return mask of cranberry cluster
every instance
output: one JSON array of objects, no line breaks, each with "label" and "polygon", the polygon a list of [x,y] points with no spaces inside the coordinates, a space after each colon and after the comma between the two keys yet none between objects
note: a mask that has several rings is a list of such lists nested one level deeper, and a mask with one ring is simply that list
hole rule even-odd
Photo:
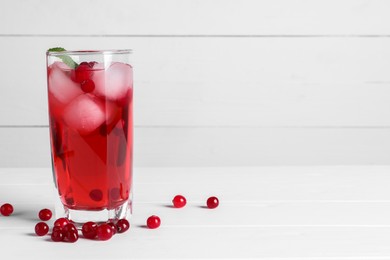
[{"label": "cranberry cluster", "polygon": [[96,63],[97,65],[97,62],[82,62],[78,65],[76,69],[72,71],[71,75],[71,79],[81,85],[81,89],[86,93],[88,93],[92,92],[95,88],[95,84],[93,80],[91,80],[91,79],[93,72],[93,68]]},{"label": "cranberry cluster", "polygon": [[[81,231],[83,237],[88,239],[109,240],[114,234],[119,233],[123,233],[127,231],[130,227],[129,222],[125,219],[120,219],[115,223],[111,222],[99,224],[90,221],[83,224]],[[65,218],[60,218],[55,221],[52,229],[51,236],[52,241],[58,242],[63,241],[72,243],[76,242],[79,238],[79,232],[74,224]],[[43,236],[49,233],[49,227],[47,223],[43,222],[40,222],[35,225],[35,233],[39,236]],[[41,220],[46,221],[51,219],[52,213],[49,209],[42,209],[38,215]]]},{"label": "cranberry cluster", "polygon": [[[87,239],[95,239],[104,241],[111,239],[114,234],[126,232],[130,227],[129,221],[125,219],[121,219],[116,222],[109,222],[100,224],[90,221],[83,224],[81,230],[83,237]],[[74,224],[65,218],[58,218],[54,223],[51,234],[51,240],[57,242],[62,241],[74,243],[79,239],[79,232]],[[38,222],[35,227],[35,232],[39,237],[48,234],[50,229],[47,223],[43,222]],[[161,224],[161,220],[157,215],[152,215],[146,220],[147,227],[151,229],[157,229]],[[187,202],[185,197],[181,195],[177,195],[172,199],[173,207],[178,208],[183,208]],[[41,209],[38,215],[40,220],[47,221],[51,219],[53,213],[48,209]],[[219,204],[218,198],[213,196],[208,198],[206,204],[209,209],[215,209]],[[13,210],[12,205],[8,204],[4,204],[1,208],[1,214],[9,216]]]}]

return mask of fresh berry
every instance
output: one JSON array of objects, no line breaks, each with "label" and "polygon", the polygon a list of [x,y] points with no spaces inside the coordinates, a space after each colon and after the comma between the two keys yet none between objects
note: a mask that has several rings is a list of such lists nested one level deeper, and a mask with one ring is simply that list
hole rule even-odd
[{"label": "fresh berry", "polygon": [[112,188],[110,191],[110,199],[112,200],[116,200],[120,199],[121,193],[119,188]]},{"label": "fresh berry", "polygon": [[4,204],[0,207],[0,213],[4,216],[8,216],[12,214],[13,213],[13,209],[14,210],[12,205],[8,203]]},{"label": "fresh berry", "polygon": [[207,207],[211,209],[213,209],[217,207],[218,207],[219,203],[219,201],[217,197],[209,197],[207,200]]},{"label": "fresh berry", "polygon": [[67,233],[69,231],[73,231],[77,232],[77,229],[74,224],[70,223],[66,225],[65,225],[62,229],[64,233]]},{"label": "fresh berry", "polygon": [[49,231],[49,226],[44,222],[40,222],[35,225],[35,232],[38,236],[42,236],[46,235]]},{"label": "fresh berry", "polygon": [[93,91],[95,88],[95,84],[93,80],[88,79],[81,82],[81,88],[85,93],[89,93]]},{"label": "fresh berry", "polygon": [[94,222],[91,221],[84,223],[82,227],[82,233],[85,238],[90,239],[95,239],[97,235],[97,224]]},{"label": "fresh berry", "polygon": [[130,224],[128,220],[126,219],[122,219],[118,220],[118,221],[116,225],[118,233],[123,233],[127,231],[130,227]]},{"label": "fresh berry", "polygon": [[150,216],[147,220],[147,227],[151,229],[155,229],[159,227],[161,223],[161,221],[159,217],[155,215]]},{"label": "fresh berry", "polygon": [[[66,204],[69,205],[74,205],[74,199],[71,197],[66,197],[65,200]],[[63,150],[59,150],[62,152],[63,152]],[[59,148],[62,149],[64,148]]]},{"label": "fresh berry", "polygon": [[91,61],[93,62],[88,62],[89,67],[92,68],[93,68],[96,63],[97,65],[97,62],[95,61]]},{"label": "fresh berry", "polygon": [[54,226],[52,229],[52,232],[56,231],[60,231],[63,232],[63,228],[58,226]]},{"label": "fresh berry", "polygon": [[106,224],[102,224],[98,226],[97,231],[97,236],[99,240],[109,240],[113,235],[112,227],[110,225]]},{"label": "fresh berry", "polygon": [[63,228],[68,224],[69,224],[69,220],[66,218],[61,218],[57,219],[54,223],[54,226],[57,226]]},{"label": "fresh berry", "polygon": [[51,239],[56,242],[59,242],[64,240],[64,234],[61,227],[56,226],[54,227],[53,227],[51,235]]},{"label": "fresh berry", "polygon": [[92,69],[88,63],[87,62],[83,62],[79,64],[76,69],[71,71],[71,79],[76,82],[79,83],[80,83],[91,78],[93,73]]},{"label": "fresh berry", "polygon": [[90,198],[95,201],[101,201],[103,198],[103,194],[101,190],[99,189],[93,189],[95,190],[91,190],[89,194]]},{"label": "fresh berry", "polygon": [[117,232],[117,228],[116,225],[112,222],[107,222],[108,225],[111,226],[113,234],[114,236]]},{"label": "fresh berry", "polygon": [[180,195],[176,195],[173,199],[172,202],[174,207],[177,208],[181,208],[185,206],[186,204],[186,198],[184,196]]},{"label": "fresh berry", "polygon": [[39,216],[39,220],[40,219],[43,221],[47,221],[51,219],[52,215],[52,213],[50,209],[45,209],[47,208],[40,210],[38,216]]},{"label": "fresh berry", "polygon": [[64,241],[66,241],[72,243],[73,243],[77,241],[79,237],[77,230],[76,231],[74,230],[69,230],[65,232],[64,233]]}]

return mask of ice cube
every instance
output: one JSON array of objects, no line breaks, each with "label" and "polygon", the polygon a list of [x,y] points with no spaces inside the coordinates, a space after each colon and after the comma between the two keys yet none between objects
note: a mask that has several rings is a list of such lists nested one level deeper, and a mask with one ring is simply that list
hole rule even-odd
[{"label": "ice cube", "polygon": [[63,104],[67,104],[72,100],[83,93],[81,89],[79,84],[71,80],[67,73],[70,69],[65,70],[64,64],[61,62],[55,62],[50,66],[50,70],[48,82],[49,90],[52,95],[60,102]]},{"label": "ice cube", "polygon": [[92,78],[95,84],[95,94],[99,96],[103,96],[108,99],[113,100],[119,100],[124,97],[132,86],[133,76],[132,69],[130,65],[118,62],[114,62],[105,70],[101,70],[95,71]]},{"label": "ice cube", "polygon": [[118,119],[117,118],[119,114],[119,116],[121,115],[117,112],[119,111],[116,105],[113,103],[109,101],[108,101],[104,102],[104,103],[106,122],[106,124],[111,124]]},{"label": "ice cube", "polygon": [[70,127],[78,131],[80,134],[85,135],[90,133],[97,129],[106,119],[106,112],[104,108],[104,103],[96,98],[88,94],[83,94],[78,97],[69,104],[65,109],[63,115],[64,122]]},{"label": "ice cube", "polygon": [[66,71],[71,71],[72,69],[66,64],[62,62],[54,62],[61,70]]}]

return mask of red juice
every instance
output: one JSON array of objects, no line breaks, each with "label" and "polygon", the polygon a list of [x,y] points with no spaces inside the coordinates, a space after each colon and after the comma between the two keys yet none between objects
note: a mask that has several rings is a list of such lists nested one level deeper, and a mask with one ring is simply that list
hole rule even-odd
[{"label": "red juice", "polygon": [[68,209],[79,210],[112,210],[126,203],[131,195],[132,177],[132,147],[133,143],[132,94],[133,86],[131,65],[119,62],[104,63],[90,62],[83,62],[76,69],[72,69],[62,62],[56,61],[48,66],[48,92],[52,161],[54,177],[62,204]]}]

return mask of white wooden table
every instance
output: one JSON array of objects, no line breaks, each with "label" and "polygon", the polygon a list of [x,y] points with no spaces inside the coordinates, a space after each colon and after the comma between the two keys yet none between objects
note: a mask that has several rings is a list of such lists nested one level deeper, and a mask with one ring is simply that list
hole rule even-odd
[{"label": "white wooden table", "polygon": [[[135,168],[135,193],[134,212],[131,222],[131,230],[126,233],[117,235],[105,242],[82,239],[73,244],[51,242],[49,236],[37,237],[34,233],[34,226],[38,221],[37,214],[40,209],[46,207],[53,208],[51,169],[6,168],[0,169],[0,204],[10,201],[15,207],[14,215],[8,217],[0,216],[0,236],[1,254],[17,259],[121,259],[154,258],[238,258],[326,260],[390,259],[390,166],[343,166],[337,167],[268,167],[246,168]],[[153,214],[160,215],[162,222],[161,228],[151,231],[144,227],[147,217]],[[176,193],[187,196],[188,205],[182,209],[171,208],[171,200]],[[207,196],[215,195],[220,198],[220,206],[212,211],[204,207]]]}]

